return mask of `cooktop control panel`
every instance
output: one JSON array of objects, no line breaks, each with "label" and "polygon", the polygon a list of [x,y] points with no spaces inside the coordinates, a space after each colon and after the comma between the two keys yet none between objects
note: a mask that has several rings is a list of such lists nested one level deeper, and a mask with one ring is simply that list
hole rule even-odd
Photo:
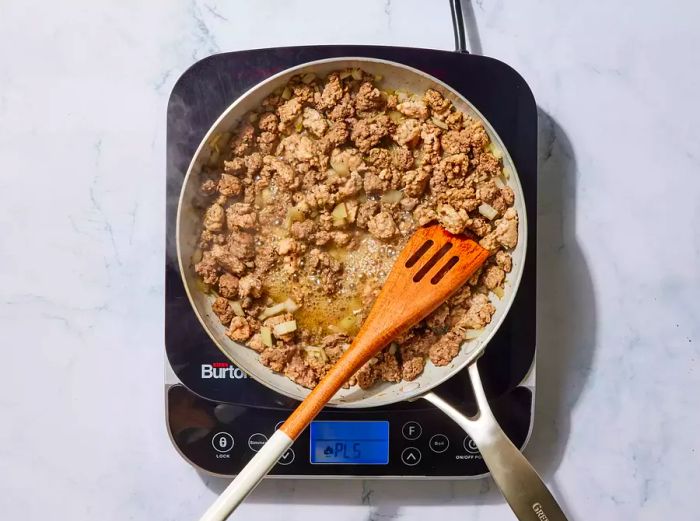
[{"label": "cooktop control panel", "polygon": [[[426,402],[417,402],[415,408],[400,411],[371,409],[361,410],[324,410],[280,459],[270,474],[284,476],[383,476],[448,477],[477,476],[488,472],[478,451],[469,437],[454,422]],[[174,385],[167,390],[169,430],[181,454],[195,466],[220,475],[235,475],[253,456],[288,416],[289,410],[265,409],[209,401],[198,397],[182,385]],[[529,417],[533,397],[529,389],[521,387],[491,404],[494,413],[515,444],[520,447],[526,441],[529,424],[517,419]]]}]

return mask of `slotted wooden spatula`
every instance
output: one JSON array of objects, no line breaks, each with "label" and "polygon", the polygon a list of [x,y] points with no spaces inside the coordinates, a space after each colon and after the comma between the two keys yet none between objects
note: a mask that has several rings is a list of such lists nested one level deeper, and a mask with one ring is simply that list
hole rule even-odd
[{"label": "slotted wooden spatula", "polygon": [[451,234],[438,225],[421,228],[412,236],[398,257],[371,309],[369,314],[347,351],[248,464],[203,516],[200,521],[223,521],[255,487],[333,396],[361,367],[394,339],[427,316],[462,286],[485,261],[490,253],[475,242],[463,236]]}]

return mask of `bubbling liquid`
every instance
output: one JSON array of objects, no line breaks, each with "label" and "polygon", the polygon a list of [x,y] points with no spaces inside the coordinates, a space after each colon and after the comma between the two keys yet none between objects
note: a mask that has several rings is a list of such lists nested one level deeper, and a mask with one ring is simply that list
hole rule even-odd
[{"label": "bubbling liquid", "polygon": [[[352,337],[356,334],[369,309],[367,303],[374,299],[372,291],[380,288],[389,272],[402,245],[387,245],[367,234],[363,234],[357,241],[358,245],[353,249],[334,246],[326,250],[333,257],[342,263],[344,268],[341,275],[342,285],[335,293],[328,295],[323,292],[318,278],[301,270],[294,274],[289,274],[281,267],[277,267],[267,274],[264,283],[267,294],[276,302],[282,302],[289,298],[300,304],[300,308],[293,314],[299,329],[309,333],[313,342],[319,342],[323,336],[333,333],[343,332]],[[299,303],[299,295],[303,297]]]}]

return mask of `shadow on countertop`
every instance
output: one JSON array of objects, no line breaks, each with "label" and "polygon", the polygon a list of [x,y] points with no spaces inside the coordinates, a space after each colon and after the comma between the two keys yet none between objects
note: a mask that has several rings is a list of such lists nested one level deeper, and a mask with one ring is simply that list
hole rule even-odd
[{"label": "shadow on countertop", "polygon": [[596,317],[596,304],[592,278],[585,257],[576,239],[576,212],[577,192],[582,174],[578,171],[573,147],[564,131],[554,119],[542,109],[538,107],[538,248],[537,378],[534,427],[525,455],[547,482],[565,512],[570,512],[553,476],[564,457],[569,437],[571,414],[586,384],[593,361],[597,330]]}]

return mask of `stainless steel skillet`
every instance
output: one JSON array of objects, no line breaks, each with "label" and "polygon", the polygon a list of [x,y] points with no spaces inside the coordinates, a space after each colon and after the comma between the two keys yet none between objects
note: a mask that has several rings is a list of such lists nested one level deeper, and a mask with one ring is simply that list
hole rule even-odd
[{"label": "stainless steel skillet", "polygon": [[[558,506],[533,469],[500,429],[489,408],[480,380],[476,362],[503,321],[512,303],[523,272],[527,239],[527,227],[523,193],[515,167],[502,142],[487,120],[464,98],[441,81],[416,69],[397,63],[367,58],[336,58],[303,64],[274,75],[251,89],[232,104],[213,125],[196,151],[184,181],[178,208],[176,235],[179,265],[187,293],[197,317],[218,348],[235,364],[262,384],[287,396],[301,401],[309,391],[259,364],[257,353],[236,344],[225,336],[225,330],[211,310],[210,297],[200,290],[193,268],[192,258],[195,254],[201,215],[195,204],[199,183],[199,172],[217,153],[214,144],[218,135],[230,132],[247,112],[257,107],[266,96],[289,80],[292,75],[311,73],[322,76],[333,70],[359,68],[383,77],[383,87],[423,93],[427,88],[435,88],[453,102],[457,109],[482,120],[497,150],[502,154],[504,166],[511,173],[507,183],[515,192],[515,206],[519,216],[519,241],[513,252],[513,269],[507,278],[504,298],[495,303],[496,311],[491,322],[477,338],[465,342],[459,355],[447,366],[439,368],[427,363],[424,373],[412,382],[378,385],[368,390],[353,388],[340,391],[329,404],[338,407],[374,407],[404,400],[426,399],[454,419],[476,443],[493,477],[516,514],[522,520],[565,519]],[[247,494],[251,487],[240,486],[245,483],[255,485],[276,461],[275,453],[263,450],[246,467],[203,519],[223,519]],[[467,418],[430,391],[449,378],[467,367],[480,411],[474,418]]]}]

